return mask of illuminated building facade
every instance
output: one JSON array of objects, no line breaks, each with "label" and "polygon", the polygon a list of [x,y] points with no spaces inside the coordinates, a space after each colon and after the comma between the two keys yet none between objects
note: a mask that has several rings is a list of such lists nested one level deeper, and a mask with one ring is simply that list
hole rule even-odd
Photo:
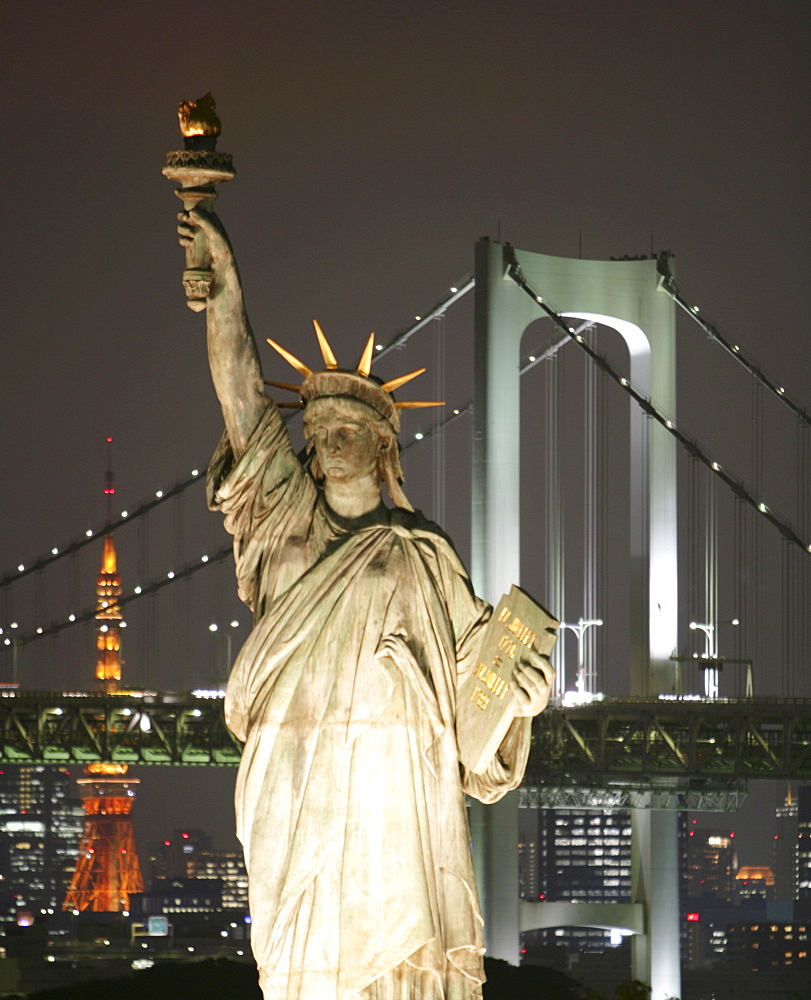
[{"label": "illuminated building facade", "polygon": [[735,890],[736,898],[743,902],[759,899],[769,901],[775,899],[775,880],[772,868],[755,866],[742,866],[735,874]]},{"label": "illuminated building facade", "polygon": [[[534,900],[603,903],[629,902],[631,897],[631,822],[628,810],[572,809],[521,809],[520,883],[523,899]],[[600,952],[621,942],[621,936],[609,930],[591,927],[559,927],[525,932],[522,936],[525,954],[541,957],[553,950],[562,949],[573,954]]]},{"label": "illuminated building facade", "polygon": [[0,884],[14,901],[15,907],[44,911],[58,909],[68,883],[82,832],[83,818],[81,804],[71,793],[72,782],[71,771],[67,768],[39,765],[4,765],[0,772]]},{"label": "illuminated building facade", "polygon": [[762,921],[731,924],[727,929],[726,958],[733,960],[745,961],[752,971],[771,969],[775,967],[806,967],[811,974],[811,943],[809,939],[811,924],[806,920],[798,922],[785,923],[766,920]]},{"label": "illuminated building facade", "polygon": [[688,831],[687,848],[687,890],[689,898],[695,900],[706,898],[719,902],[732,903],[735,892],[735,873],[737,869],[737,857],[735,847],[734,832],[727,830],[714,830],[698,829],[693,823]]},{"label": "illuminated building facade", "polygon": [[187,829],[175,831],[173,837],[164,840],[150,851],[150,859],[153,887],[162,879],[181,878],[200,880],[210,879],[217,880],[221,887],[221,904],[223,909],[248,912],[248,882],[244,859],[240,851],[220,851],[213,848],[209,836],[202,830]]},{"label": "illuminated building facade", "polygon": [[775,898],[785,900],[796,900],[798,892],[798,849],[799,845],[798,804],[789,784],[784,803],[776,808],[776,832],[774,840],[773,869],[775,877]]},{"label": "illuminated building facade", "polygon": [[797,835],[797,900],[811,900],[811,786],[806,785],[798,788]]},{"label": "illuminated building facade", "polygon": [[[79,780],[85,817],[82,836],[74,871],[62,908],[66,910],[108,912],[129,911],[131,903],[131,895],[144,892],[144,883],[136,848],[132,814],[138,780],[128,777],[128,764],[96,762],[85,768],[85,778]],[[97,581],[97,650],[96,679],[106,694],[114,694],[119,688],[122,664],[120,630],[123,624],[120,606],[121,583],[117,568],[117,556],[112,532],[108,530],[104,539],[101,568]],[[105,490],[107,501],[107,524],[111,522],[111,500],[114,492],[112,471],[108,469]],[[109,449],[112,439],[108,438],[108,468]]]},{"label": "illuminated building facade", "polygon": [[153,879],[152,887],[139,898],[140,909],[145,916],[152,915],[176,916],[180,914],[188,915],[217,914],[223,909],[222,886],[220,880],[188,877],[174,877]]}]

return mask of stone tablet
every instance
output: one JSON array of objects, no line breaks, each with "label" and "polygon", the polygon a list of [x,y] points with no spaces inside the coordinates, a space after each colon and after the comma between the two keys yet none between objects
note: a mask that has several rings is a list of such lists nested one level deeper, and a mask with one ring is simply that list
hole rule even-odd
[{"label": "stone tablet", "polygon": [[514,718],[513,672],[521,645],[532,648],[542,655],[549,656],[554,648],[560,623],[520,588],[513,585],[509,594],[502,597],[486,628],[474,671],[459,688],[457,703],[456,728],[460,759],[467,768],[477,774],[484,772],[505,736]]}]

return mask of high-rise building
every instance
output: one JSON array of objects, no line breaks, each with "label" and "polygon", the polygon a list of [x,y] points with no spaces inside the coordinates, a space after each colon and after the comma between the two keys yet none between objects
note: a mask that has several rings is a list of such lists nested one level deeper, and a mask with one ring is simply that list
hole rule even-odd
[{"label": "high-rise building", "polygon": [[735,894],[737,899],[745,903],[758,899],[769,901],[775,899],[775,881],[774,874],[771,868],[760,866],[741,866],[735,874]]},{"label": "high-rise building", "polygon": [[539,871],[540,893],[547,899],[574,901],[625,902],[630,899],[631,883],[631,828],[630,813],[622,810],[607,811],[594,809],[540,810],[539,819]]},{"label": "high-rise building", "polygon": [[797,811],[797,896],[798,900],[811,899],[811,785],[799,786],[798,792]]},{"label": "high-rise building", "polygon": [[[612,903],[631,901],[631,819],[627,810],[574,809],[527,809],[520,812],[520,885],[523,898],[535,900]],[[600,951],[621,943],[619,934],[597,928],[564,927],[526,932],[523,946],[530,952],[548,953],[554,948],[576,953]]]},{"label": "high-rise building", "polygon": [[[62,905],[64,910],[111,912],[129,911],[131,894],[144,892],[144,884],[135,842],[132,812],[139,780],[130,777],[125,763],[97,762],[85,768],[85,777],[79,780],[85,817],[82,837],[72,878]],[[97,649],[96,678],[102,689],[109,694],[119,690],[122,664],[120,630],[123,620],[119,599],[122,591],[112,530],[108,530],[104,538],[101,568],[97,580]],[[107,498],[107,525],[112,521],[111,499],[115,491],[109,457],[112,438],[108,438],[108,468],[104,493]]]},{"label": "high-rise building", "polygon": [[727,940],[725,958],[746,962],[748,968],[754,972],[782,966],[805,968],[811,972],[811,925],[804,919],[788,922],[766,919],[730,924],[727,928]]},{"label": "high-rise building", "polygon": [[247,873],[241,851],[222,851],[213,849],[210,838],[204,831],[192,829],[175,830],[173,836],[154,846],[149,854],[153,884],[160,880],[176,878],[217,880],[222,886],[222,908],[248,912]]},{"label": "high-rise building", "polygon": [[19,908],[37,910],[55,909],[59,907],[72,870],[82,831],[82,806],[72,792],[73,778],[70,769],[59,766],[5,764],[0,771],[0,874],[4,889],[12,894]]},{"label": "high-rise building", "polygon": [[732,903],[735,892],[735,873],[738,867],[735,847],[734,832],[727,830],[714,830],[700,829],[693,823],[688,831],[687,850],[687,887],[688,897],[693,900],[705,899],[720,902]]},{"label": "high-rise building", "polygon": [[776,832],[774,840],[773,867],[775,879],[775,899],[792,900],[797,899],[798,882],[798,805],[789,783],[784,803],[776,808]]}]

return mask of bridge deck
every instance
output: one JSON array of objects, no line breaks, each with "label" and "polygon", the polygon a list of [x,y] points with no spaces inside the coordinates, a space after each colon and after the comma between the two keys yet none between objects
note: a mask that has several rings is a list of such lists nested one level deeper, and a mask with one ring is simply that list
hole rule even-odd
[{"label": "bridge deck", "polygon": [[[811,778],[811,701],[749,700],[719,702],[649,699],[610,699],[567,709],[552,707],[535,721],[532,752],[525,782],[527,786],[591,787],[620,782],[636,783],[664,779],[699,779],[721,784],[748,779]],[[8,763],[85,764],[100,760],[145,765],[196,766],[233,766],[238,764],[242,745],[225,727],[222,700],[188,693],[129,692],[117,694],[4,691],[0,693],[0,759]]]}]

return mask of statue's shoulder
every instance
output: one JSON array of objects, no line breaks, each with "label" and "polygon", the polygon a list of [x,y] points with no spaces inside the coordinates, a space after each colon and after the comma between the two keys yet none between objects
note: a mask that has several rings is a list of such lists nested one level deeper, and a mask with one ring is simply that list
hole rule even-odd
[{"label": "statue's shoulder", "polygon": [[453,552],[454,548],[451,539],[437,524],[425,517],[420,510],[407,510],[403,508],[392,508],[390,512],[390,522],[393,527],[404,529],[415,536],[416,541],[421,539],[430,543],[439,544],[443,547],[449,547]]}]

